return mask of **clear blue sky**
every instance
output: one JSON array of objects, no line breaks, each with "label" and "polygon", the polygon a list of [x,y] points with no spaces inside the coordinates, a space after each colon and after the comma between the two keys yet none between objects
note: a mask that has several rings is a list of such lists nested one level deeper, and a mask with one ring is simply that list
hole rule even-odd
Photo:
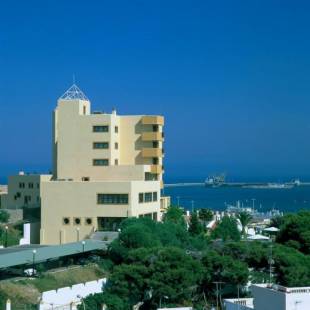
[{"label": "clear blue sky", "polygon": [[166,118],[166,178],[203,178],[211,172],[227,171],[231,177],[276,177],[310,175],[310,39],[310,1],[247,1],[137,1],[31,1],[6,1],[1,4],[0,15],[0,129],[1,136],[0,157],[0,176],[15,173],[20,170],[43,172],[49,170],[51,163],[51,114],[57,99],[70,85],[74,72],[78,84],[91,100],[94,108],[109,111],[115,106],[120,114],[141,113],[164,114]]}]

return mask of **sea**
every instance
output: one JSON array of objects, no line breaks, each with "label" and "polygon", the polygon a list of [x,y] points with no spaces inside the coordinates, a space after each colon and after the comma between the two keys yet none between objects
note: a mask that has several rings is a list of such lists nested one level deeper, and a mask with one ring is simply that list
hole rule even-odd
[{"label": "sea", "polygon": [[227,208],[227,204],[236,205],[237,201],[239,201],[241,206],[248,207],[253,207],[260,212],[266,212],[275,209],[285,213],[291,212],[295,212],[302,209],[306,209],[310,210],[310,186],[298,186],[288,189],[258,189],[231,187],[213,188],[208,188],[202,185],[200,186],[189,186],[169,187],[163,188],[163,195],[171,196],[172,204],[175,205],[179,205],[187,210],[206,208],[214,210],[223,211]]},{"label": "sea", "polygon": [[[310,210],[310,186],[297,186],[290,189],[257,189],[230,187],[214,188],[207,188],[203,185],[199,186],[190,186],[166,187],[162,190],[164,195],[171,196],[172,205],[179,205],[187,210],[206,208],[219,211],[223,211],[227,208],[227,204],[236,205],[237,201],[239,201],[241,206],[248,207],[252,207],[261,212],[266,212],[275,209],[285,213],[286,212],[295,212],[302,209],[306,209]],[[7,180],[5,177],[0,177],[0,184],[6,184]]]}]

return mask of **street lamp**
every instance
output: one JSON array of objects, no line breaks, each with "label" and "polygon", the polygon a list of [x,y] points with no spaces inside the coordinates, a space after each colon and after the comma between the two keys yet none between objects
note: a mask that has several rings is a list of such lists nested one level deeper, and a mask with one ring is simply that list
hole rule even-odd
[{"label": "street lamp", "polygon": [[5,247],[9,246],[8,245],[8,226],[5,226]]},{"label": "street lamp", "polygon": [[32,276],[34,276],[35,270],[35,256],[37,251],[36,250],[35,248],[32,252],[33,253],[33,257],[32,272]]},{"label": "street lamp", "polygon": [[80,228],[78,228],[80,227],[76,228],[77,236],[77,241],[78,243],[80,238],[79,235]]}]

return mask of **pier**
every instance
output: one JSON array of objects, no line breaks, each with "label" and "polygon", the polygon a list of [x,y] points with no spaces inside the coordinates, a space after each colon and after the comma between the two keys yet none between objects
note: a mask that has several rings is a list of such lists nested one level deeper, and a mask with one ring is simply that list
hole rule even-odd
[{"label": "pier", "polygon": [[[206,186],[206,182],[186,182],[180,183],[182,182],[178,183],[168,183],[164,185],[166,188],[177,187],[183,187],[200,186],[204,186],[208,187],[209,188],[230,187],[239,187],[243,188],[259,186],[257,187],[268,187],[268,185],[272,184],[276,184],[278,183],[268,182],[227,182],[212,186],[208,185]],[[297,185],[296,184],[291,182],[283,183],[283,184],[295,186],[309,186],[310,186],[310,182],[301,182]]]}]

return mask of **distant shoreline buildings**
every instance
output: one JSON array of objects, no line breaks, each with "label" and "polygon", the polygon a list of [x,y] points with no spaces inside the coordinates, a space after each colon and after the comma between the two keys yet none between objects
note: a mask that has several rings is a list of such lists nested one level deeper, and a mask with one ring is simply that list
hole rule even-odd
[{"label": "distant shoreline buildings", "polygon": [[53,170],[51,175],[28,175],[22,172],[18,175],[8,177],[8,194],[1,194],[1,208],[8,209],[26,208],[30,209],[41,208],[40,232],[36,232],[40,237],[40,244],[60,244],[79,241],[89,237],[98,230],[117,230],[121,221],[128,217],[149,217],[155,220],[160,220],[160,210],[169,204],[169,197],[161,197],[161,190],[163,186],[163,160],[164,154],[163,147],[164,137],[163,128],[165,119],[161,116],[148,116],[144,115],[124,116],[118,115],[114,109],[111,114],[100,112],[91,112],[91,103],[82,91],[74,84],[60,97],[53,115]]}]

